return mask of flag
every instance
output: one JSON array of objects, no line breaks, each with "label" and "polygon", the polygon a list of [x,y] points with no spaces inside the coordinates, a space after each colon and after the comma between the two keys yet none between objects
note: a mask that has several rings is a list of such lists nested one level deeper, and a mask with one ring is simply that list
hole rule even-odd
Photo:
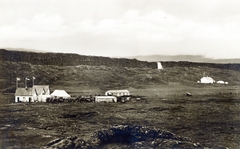
[{"label": "flag", "polygon": [[35,79],[34,75],[33,78],[34,79]]},{"label": "flag", "polygon": [[26,78],[26,80],[31,80],[27,78]]},{"label": "flag", "polygon": [[16,80],[19,81],[20,81],[20,78],[17,77]]}]

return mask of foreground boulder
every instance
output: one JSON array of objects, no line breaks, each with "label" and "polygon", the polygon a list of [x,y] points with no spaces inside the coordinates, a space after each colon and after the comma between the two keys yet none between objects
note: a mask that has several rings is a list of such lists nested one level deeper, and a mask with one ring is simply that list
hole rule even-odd
[{"label": "foreground boulder", "polygon": [[190,139],[181,137],[169,132],[153,128],[144,127],[140,126],[118,125],[113,125],[109,129],[101,130],[94,132],[92,138],[89,140],[83,140],[75,136],[57,139],[50,142],[44,148],[63,148],[67,149],[90,148],[120,148],[124,149],[131,148],[182,148],[186,149],[187,148],[193,148],[202,149],[204,148],[201,144],[192,142]]},{"label": "foreground boulder", "polygon": [[99,141],[99,146],[106,146],[110,144],[121,145],[125,144],[120,148],[142,148],[140,147],[149,148],[155,148],[159,147],[170,148],[203,148],[200,144],[191,142],[188,138],[184,138],[177,136],[170,132],[164,131],[158,129],[139,126],[119,125],[115,125],[106,130],[102,130],[97,132],[96,134]]}]

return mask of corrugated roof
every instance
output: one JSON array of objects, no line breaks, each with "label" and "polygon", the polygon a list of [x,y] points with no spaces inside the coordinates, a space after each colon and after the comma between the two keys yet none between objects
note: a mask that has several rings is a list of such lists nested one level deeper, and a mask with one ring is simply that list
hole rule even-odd
[{"label": "corrugated roof", "polygon": [[32,96],[33,95],[32,90],[32,88],[17,88],[15,94],[15,96]]}]

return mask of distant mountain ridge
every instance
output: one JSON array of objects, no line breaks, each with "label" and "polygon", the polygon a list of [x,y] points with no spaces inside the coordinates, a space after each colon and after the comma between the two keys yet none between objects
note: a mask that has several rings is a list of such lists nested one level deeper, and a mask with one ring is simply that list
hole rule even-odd
[{"label": "distant mountain ridge", "polygon": [[134,58],[138,60],[151,62],[164,61],[187,61],[192,62],[209,63],[240,63],[240,58],[238,59],[217,59],[207,58],[201,55],[173,55],[175,56],[167,55],[149,55],[143,56],[145,55],[141,55],[137,56],[133,56],[128,58]]},{"label": "distant mountain ridge", "polygon": [[[208,58],[202,55],[136,55],[138,56],[122,57],[113,57],[111,58],[120,59],[135,59],[140,61],[155,62],[161,61],[162,62],[169,62],[167,61],[175,62],[186,61],[190,62],[205,63],[210,63],[229,64],[229,63],[236,64],[240,64],[240,58],[224,59],[218,59]],[[51,52],[40,50],[31,49],[19,48],[2,48],[2,50],[23,52],[38,53],[44,53],[55,54],[52,52]],[[83,56],[96,57],[105,57],[103,56],[95,56],[85,55]],[[71,54],[73,53],[54,53],[56,54]],[[1,47],[0,49],[1,51]],[[77,53],[76,55],[78,55]]]}]

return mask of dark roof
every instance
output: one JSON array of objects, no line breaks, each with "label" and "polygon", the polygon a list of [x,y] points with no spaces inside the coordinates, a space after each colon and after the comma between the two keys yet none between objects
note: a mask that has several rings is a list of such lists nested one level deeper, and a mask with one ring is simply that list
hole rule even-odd
[{"label": "dark roof", "polygon": [[42,93],[46,93],[49,89],[49,85],[34,85],[33,87],[33,91],[35,91],[37,95],[40,95]]},{"label": "dark roof", "polygon": [[15,94],[15,96],[32,96],[33,95],[32,90],[32,88],[17,88]]},{"label": "dark roof", "polygon": [[38,96],[39,95],[42,93],[46,93],[49,89],[49,85],[34,85],[33,88],[17,88],[16,93],[15,91],[15,96],[32,96],[35,92]]}]

